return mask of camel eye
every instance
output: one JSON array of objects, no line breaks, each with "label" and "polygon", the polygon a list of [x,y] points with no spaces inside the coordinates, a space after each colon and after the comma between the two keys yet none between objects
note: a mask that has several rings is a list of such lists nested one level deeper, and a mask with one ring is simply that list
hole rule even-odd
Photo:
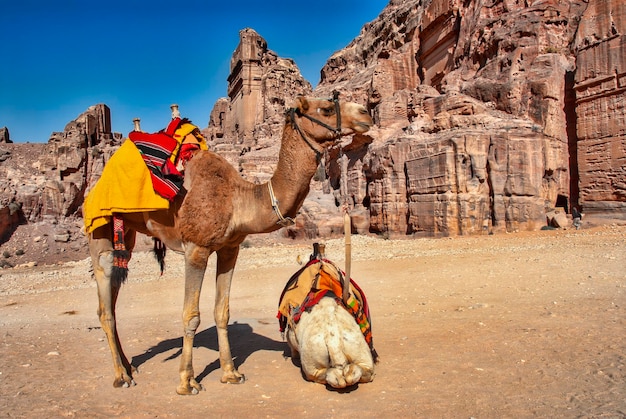
[{"label": "camel eye", "polygon": [[318,113],[320,113],[325,116],[330,116],[334,115],[335,111],[334,107],[328,107],[326,108],[318,108]]}]

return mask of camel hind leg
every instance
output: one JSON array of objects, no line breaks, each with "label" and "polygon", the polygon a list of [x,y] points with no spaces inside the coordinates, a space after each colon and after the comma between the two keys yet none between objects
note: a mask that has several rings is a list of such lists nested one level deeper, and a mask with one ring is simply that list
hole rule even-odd
[{"label": "camel hind leg", "polygon": [[[112,357],[115,375],[113,387],[128,387],[135,384],[132,375],[133,369],[122,348],[117,330],[115,308],[120,288],[122,284],[112,280],[111,276],[113,268],[113,246],[111,238],[110,226],[103,226],[92,233],[89,238],[89,246],[94,275],[97,283],[99,305],[97,311],[102,328],[106,335]],[[135,236],[134,232],[128,232],[125,237],[127,249],[132,249]]]}]

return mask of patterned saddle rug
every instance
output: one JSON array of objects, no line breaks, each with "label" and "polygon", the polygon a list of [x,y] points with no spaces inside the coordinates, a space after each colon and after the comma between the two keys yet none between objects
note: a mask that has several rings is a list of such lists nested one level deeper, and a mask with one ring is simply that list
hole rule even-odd
[{"label": "patterned saddle rug", "polygon": [[365,295],[355,281],[350,278],[350,293],[347,305],[343,304],[342,296],[344,273],[330,260],[321,258],[311,260],[290,278],[281,294],[277,316],[282,334],[289,324],[294,329],[303,313],[311,310],[313,306],[325,296],[331,296],[353,316],[370,348],[374,354],[369,307]]},{"label": "patterned saddle rug", "polygon": [[[205,141],[198,128],[186,119],[173,118],[167,128],[156,133],[147,133],[139,131],[131,131],[128,137],[139,150],[144,161],[149,169],[154,190],[161,196],[171,201],[176,197],[183,185],[183,174],[181,169],[190,158],[195,150],[207,148]],[[194,141],[190,142],[186,139],[189,134],[193,134]]]}]

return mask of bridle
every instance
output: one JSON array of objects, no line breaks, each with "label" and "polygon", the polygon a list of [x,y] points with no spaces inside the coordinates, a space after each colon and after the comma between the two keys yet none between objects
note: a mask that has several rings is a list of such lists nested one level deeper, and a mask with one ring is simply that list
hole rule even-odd
[{"label": "bridle", "polygon": [[[333,96],[330,100],[334,103],[336,118],[336,127],[333,127],[307,114],[302,113],[299,108],[289,108],[288,113],[291,124],[298,132],[304,141],[316,154],[316,160],[318,165],[323,156],[323,152],[318,150],[312,143],[299,126],[296,120],[296,116],[300,117],[304,117],[308,119],[312,122],[329,130],[334,134],[332,140],[337,141],[341,136],[341,118],[339,98],[339,91],[333,91]],[[279,220],[277,223],[283,227],[287,227],[295,224],[295,220],[290,217],[284,217],[279,208],[279,203],[274,193],[271,180],[269,180],[268,187],[272,207]]]},{"label": "bridle", "polygon": [[316,154],[316,158],[317,162],[321,161],[322,156],[322,152],[315,148],[312,143],[303,132],[297,123],[296,116],[307,118],[314,123],[325,128],[334,133],[333,141],[338,140],[341,136],[341,118],[339,98],[339,91],[333,91],[333,96],[330,100],[334,103],[336,119],[336,127],[333,127],[307,114],[301,112],[299,108],[290,108],[288,112],[292,126],[297,130],[301,137],[305,142]]}]

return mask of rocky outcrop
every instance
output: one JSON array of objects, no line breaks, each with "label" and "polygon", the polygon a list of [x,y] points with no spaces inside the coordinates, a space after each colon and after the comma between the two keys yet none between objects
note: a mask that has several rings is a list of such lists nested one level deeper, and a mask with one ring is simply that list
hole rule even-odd
[{"label": "rocky outcrop", "polygon": [[0,130],[0,143],[12,143],[11,138],[10,140],[10,135],[9,131],[7,127],[1,127]]},{"label": "rocky outcrop", "polygon": [[20,209],[18,204],[10,204],[6,206],[0,207],[0,244],[7,240],[13,232],[19,223],[19,209]]},{"label": "rocky outcrop", "polygon": [[268,49],[266,41],[252,29],[247,28],[240,32],[240,42],[232,56],[228,81],[228,98],[218,99],[210,115],[209,125],[203,132],[213,149],[228,159],[247,178],[253,181],[266,181],[273,171],[276,164],[284,120],[285,109],[296,96],[310,94],[312,90],[310,83],[303,78],[296,64],[291,59],[278,57],[276,53]]},{"label": "rocky outcrop", "polygon": [[[359,191],[359,198],[349,200],[356,210],[370,212],[370,231],[380,233],[445,235],[539,228],[546,224],[546,214],[558,206],[569,212],[573,204],[592,210],[581,172],[581,201],[578,195],[576,165],[570,157],[577,151],[576,117],[580,128],[580,100],[574,101],[573,79],[577,65],[576,51],[571,48],[583,13],[587,7],[586,1],[496,2],[464,2],[452,0],[414,1],[392,1],[376,20],[365,25],[359,36],[348,46],[331,57],[322,71],[322,81],[315,91],[319,96],[337,88],[363,103],[371,110],[380,129],[369,134],[375,141],[347,174],[348,190]],[[625,55],[619,53],[617,24],[613,24],[613,55],[608,64],[609,80],[616,86],[615,99],[620,97],[620,71]],[[619,196],[624,175],[618,170],[598,176],[591,175],[594,181],[607,183],[613,208],[623,206],[624,198]],[[623,128],[624,108],[614,102],[600,118],[615,121],[614,126]],[[591,14],[605,13],[612,20],[620,19],[610,1],[599,1]],[[623,142],[613,143],[615,168],[623,167]],[[623,132],[597,129],[597,136],[623,136]],[[597,157],[597,164],[609,165],[604,155]],[[596,59],[603,60],[606,54],[596,52]],[[341,180],[331,179],[331,185],[339,185]]]},{"label": "rocky outcrop", "polygon": [[11,214],[9,221],[3,220],[0,236],[8,234],[19,221],[34,223],[44,221],[48,223],[63,224],[81,216],[81,206],[86,192],[99,176],[106,160],[121,143],[121,136],[111,134],[110,112],[107,106],[103,104],[92,106],[75,120],[67,124],[63,132],[53,132],[47,144],[30,143],[18,144],[5,144],[0,147],[0,178],[7,179],[0,187],[0,210]]}]

